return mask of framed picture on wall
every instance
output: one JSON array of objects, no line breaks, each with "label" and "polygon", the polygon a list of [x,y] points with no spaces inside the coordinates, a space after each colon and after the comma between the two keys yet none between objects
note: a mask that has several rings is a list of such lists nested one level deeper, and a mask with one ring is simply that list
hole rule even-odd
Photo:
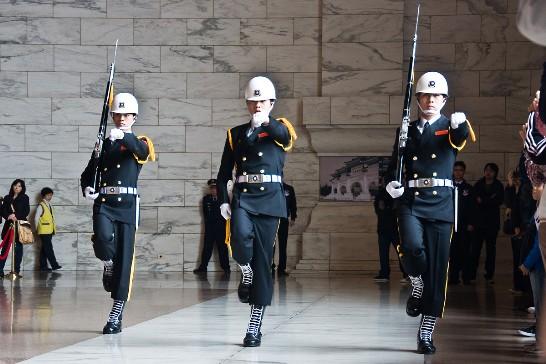
[{"label": "framed picture on wall", "polygon": [[387,170],[390,161],[390,157],[384,156],[355,156],[349,157],[345,156],[341,157],[321,156],[319,159],[319,170],[320,178],[319,201],[348,201],[352,202],[365,201],[372,201],[377,193],[382,182],[381,179]]}]

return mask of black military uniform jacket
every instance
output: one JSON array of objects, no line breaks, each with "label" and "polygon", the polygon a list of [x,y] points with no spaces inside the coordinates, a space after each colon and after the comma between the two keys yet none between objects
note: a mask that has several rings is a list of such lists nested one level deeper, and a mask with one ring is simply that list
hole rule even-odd
[{"label": "black military uniform jacket", "polygon": [[208,227],[214,228],[217,224],[221,223],[223,227],[225,221],[221,214],[220,207],[220,201],[217,196],[215,199],[211,194],[207,194],[203,199],[203,213],[204,215],[205,225],[208,229]]},{"label": "black military uniform jacket", "polygon": [[475,198],[472,185],[468,184],[464,179],[457,184],[454,180],[454,184],[457,188],[458,192],[458,231],[466,231],[469,224],[470,225],[475,225],[475,217],[476,209]]},{"label": "black military uniform jacket", "polygon": [[[407,187],[407,181],[420,178],[452,179],[453,166],[456,159],[457,152],[463,148],[469,133],[469,128],[467,123],[460,124],[455,130],[450,127],[450,120],[443,115],[423,131],[423,135],[418,129],[419,120],[411,122],[408,129],[408,138],[404,155],[405,167],[404,182],[405,192],[397,201],[398,214],[410,214],[418,217],[449,222],[454,222],[454,211],[453,188],[447,187],[411,188]],[[396,165],[398,154],[398,129],[391,161],[391,166]]]},{"label": "black military uniform jacket", "polygon": [[[234,166],[236,170],[236,177],[249,174],[277,175],[282,177],[286,151],[292,148],[293,141],[297,138],[290,123],[285,119],[276,120],[270,116],[269,125],[256,128],[248,138],[247,133],[252,124],[248,123],[240,125],[228,130],[227,137],[217,178],[218,196],[221,204],[229,202],[227,190],[227,182],[232,179],[232,173]],[[287,218],[286,201],[282,184],[277,182],[268,183],[235,183],[233,189],[233,199],[230,205],[235,208],[240,207],[251,213]]]},{"label": "black military uniform jacket", "polygon": [[[132,133],[125,133],[123,139],[116,140],[113,142],[109,139],[105,140],[103,146],[103,155],[99,163],[100,181],[100,187],[137,187],[137,181],[143,163],[147,161],[150,151],[148,143],[152,144],[146,137],[138,138]],[[94,214],[100,213],[105,214],[114,220],[132,224],[136,224],[136,195],[126,194],[100,194],[95,200],[93,210]],[[81,187],[83,192],[85,187],[89,186],[93,187],[94,169],[93,155],[81,176]]]}]

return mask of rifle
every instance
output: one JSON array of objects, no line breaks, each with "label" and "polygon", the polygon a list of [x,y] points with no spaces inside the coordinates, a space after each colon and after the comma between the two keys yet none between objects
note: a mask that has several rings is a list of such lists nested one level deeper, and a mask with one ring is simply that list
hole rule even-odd
[{"label": "rifle", "polygon": [[414,67],[416,50],[417,40],[417,34],[420,10],[420,2],[417,5],[417,11],[415,29],[413,40],[412,56],[410,56],[409,65],[403,110],[402,119],[402,123],[399,134],[398,143],[398,157],[395,177],[398,182],[402,184],[402,178],[404,159],[404,151],[406,147],[409,122],[410,122],[410,112],[412,93],[414,78]]},{"label": "rifle", "polygon": [[109,114],[110,107],[113,95],[113,82],[115,71],[115,63],[117,52],[118,40],[116,40],[113,60],[110,66],[109,78],[106,87],[99,129],[96,142],[95,143],[93,155],[94,161],[94,175],[93,186],[95,191],[99,191],[99,187],[100,181],[98,168],[100,163],[99,163],[102,156],[103,147],[103,143],[105,139],[106,130]]}]

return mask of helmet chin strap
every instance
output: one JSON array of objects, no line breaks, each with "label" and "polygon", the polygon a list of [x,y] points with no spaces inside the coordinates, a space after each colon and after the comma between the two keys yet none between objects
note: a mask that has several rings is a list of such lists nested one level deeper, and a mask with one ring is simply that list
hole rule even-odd
[{"label": "helmet chin strap", "polygon": [[443,102],[440,108],[434,111],[428,110],[423,110],[419,102],[417,102],[417,105],[421,112],[423,114],[427,116],[432,116],[439,115],[442,109],[445,105],[448,99],[444,98]]}]

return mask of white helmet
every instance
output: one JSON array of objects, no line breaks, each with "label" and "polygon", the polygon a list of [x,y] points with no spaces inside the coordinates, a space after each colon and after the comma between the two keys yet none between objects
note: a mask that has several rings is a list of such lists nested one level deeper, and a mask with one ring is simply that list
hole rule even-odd
[{"label": "white helmet", "polygon": [[134,114],[138,115],[138,103],[136,99],[132,94],[128,93],[120,93],[115,96],[113,100],[111,109],[111,113],[128,114]]},{"label": "white helmet", "polygon": [[437,72],[427,72],[420,77],[416,85],[415,93],[441,94],[448,96],[448,85],[446,80],[444,76]]},{"label": "white helmet", "polygon": [[261,76],[252,78],[249,82],[245,90],[245,99],[252,101],[275,100],[276,96],[275,88],[272,82],[268,78]]},{"label": "white helmet", "polygon": [[546,20],[544,17],[546,10],[546,1],[530,0],[520,0],[516,21],[518,30],[527,38],[538,45],[546,46]]}]

